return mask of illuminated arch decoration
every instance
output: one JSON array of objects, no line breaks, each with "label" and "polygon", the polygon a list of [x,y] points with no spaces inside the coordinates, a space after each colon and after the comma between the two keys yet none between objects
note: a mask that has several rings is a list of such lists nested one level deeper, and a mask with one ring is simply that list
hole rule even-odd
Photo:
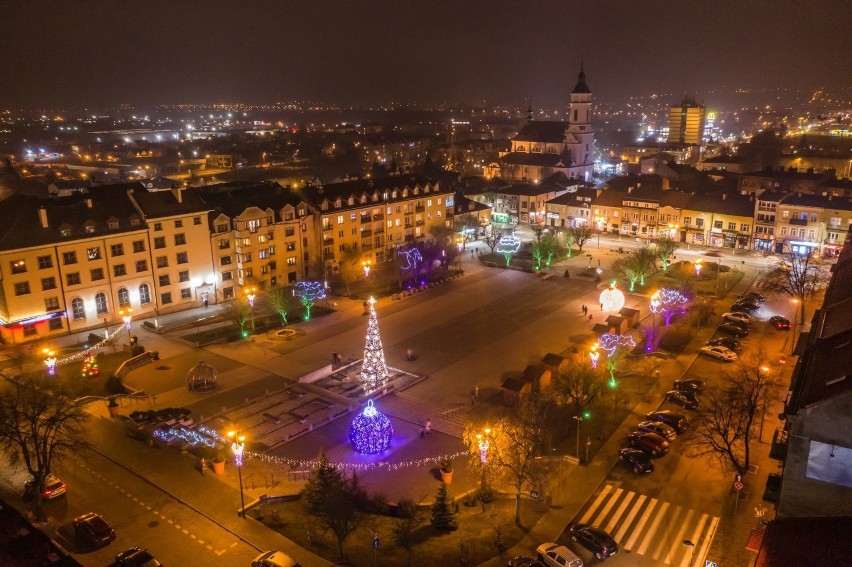
[{"label": "illuminated arch decoration", "polygon": [[617,288],[616,282],[612,281],[607,289],[603,290],[599,296],[599,300],[602,305],[604,311],[618,313],[625,306],[625,298],[623,292]]},{"label": "illuminated arch decoration", "polygon": [[654,314],[661,313],[665,321],[665,326],[668,327],[671,319],[678,310],[683,311],[683,304],[689,299],[676,290],[664,288],[656,292],[651,296],[650,309]]},{"label": "illuminated arch decoration", "polygon": [[349,431],[349,437],[353,446],[358,452],[366,454],[377,454],[385,450],[390,444],[393,434],[393,428],[390,420],[376,409],[372,400],[368,400],[367,404],[362,413],[355,416],[351,423]]}]

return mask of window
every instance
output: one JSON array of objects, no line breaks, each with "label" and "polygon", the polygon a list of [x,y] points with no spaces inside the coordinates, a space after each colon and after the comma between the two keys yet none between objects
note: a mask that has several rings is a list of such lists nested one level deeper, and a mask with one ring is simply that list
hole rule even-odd
[{"label": "window", "polygon": [[119,228],[119,222],[117,221],[109,221],[107,224],[109,230],[118,230]]},{"label": "window", "polygon": [[225,271],[227,272],[222,272],[222,281],[232,280],[233,276],[233,272],[231,271]]},{"label": "window", "polygon": [[287,261],[287,265],[290,266],[296,265],[296,257],[288,257],[286,263]]},{"label": "window", "polygon": [[118,304],[120,308],[125,308],[130,306],[130,299],[128,290],[125,288],[119,288],[117,291]]},{"label": "window", "polygon": [[162,287],[170,285],[170,278],[168,274],[164,274],[166,275],[160,275],[159,278],[159,285]]},{"label": "window", "polygon": [[126,267],[125,264],[117,264],[113,266],[114,274],[115,277],[119,277],[127,275]]},{"label": "window", "polygon": [[787,233],[787,228],[786,226],[782,226],[781,228],[780,235],[785,236]]},{"label": "window", "polygon": [[232,258],[229,256],[224,256],[220,258],[220,265],[230,265],[232,262]]},{"label": "window", "polygon": [[251,244],[251,238],[247,237],[242,239],[241,239],[240,243],[241,241],[242,246],[250,246]]},{"label": "window", "polygon": [[174,221],[174,228],[182,228],[183,224],[181,219],[178,219]]},{"label": "window", "polygon": [[818,214],[816,213],[811,213],[810,220],[812,222],[817,222],[818,218]]},{"label": "window", "polygon": [[147,261],[145,260],[139,260],[135,262],[136,272],[138,273],[140,272],[144,272],[148,270],[147,265]]},{"label": "window", "polygon": [[66,274],[66,284],[70,286],[71,285],[77,285],[81,283],[80,274],[77,272],[71,273]]},{"label": "window", "polygon": [[256,233],[260,227],[261,225],[261,221],[256,219],[257,220],[252,220],[247,222],[246,225],[248,229],[251,233]]},{"label": "window", "polygon": [[35,323],[22,324],[23,334],[24,337],[32,336],[37,334]]},{"label": "window", "polygon": [[337,219],[337,223],[339,224],[343,224],[344,222],[344,218],[342,215],[338,215]]},{"label": "window", "polygon": [[177,264],[184,264],[188,262],[188,256],[186,252],[181,252],[176,255],[176,260]]},{"label": "window", "polygon": [[274,271],[277,267],[277,265],[275,261],[270,261],[268,264],[269,269]]},{"label": "window", "polygon": [[87,256],[88,260],[97,260],[101,259],[101,252],[99,247],[93,247],[87,249]]},{"label": "window", "polygon": [[29,282],[19,282],[14,284],[15,295],[17,296],[29,294],[30,290]]},{"label": "window", "polygon": [[63,323],[62,318],[58,317],[53,318],[49,319],[49,330],[52,331],[62,330],[64,327]]},{"label": "window", "polygon": [[145,251],[145,245],[143,240],[133,241],[133,252],[136,253],[140,253]]},{"label": "window", "polygon": [[47,269],[53,267],[52,260],[52,256],[39,256],[37,259],[39,269]]},{"label": "window", "polygon": [[696,227],[701,228],[703,228],[704,224],[704,219],[702,218],[697,218],[695,222],[696,222]]},{"label": "window", "polygon": [[734,222],[729,222],[728,225],[728,230],[733,231],[737,230],[736,229],[736,223]]},{"label": "window", "polygon": [[172,303],[172,297],[170,292],[166,292],[162,294],[161,295],[161,302],[164,306],[165,305]]},{"label": "window", "polygon": [[295,251],[296,247],[296,243],[294,242],[288,242],[286,245],[286,251],[290,252]]},{"label": "window", "polygon": [[201,217],[198,216],[193,218],[193,224],[196,225],[201,225],[202,223]]},{"label": "window", "polygon": [[103,292],[100,292],[95,295],[95,299],[96,311],[99,316],[108,313],[108,309],[107,298]]},{"label": "window", "polygon": [[190,278],[189,275],[189,271],[188,270],[179,272],[179,281],[182,282],[188,282]]},{"label": "window", "polygon": [[714,228],[717,229],[722,229],[723,223],[722,221],[714,221]]},{"label": "window", "polygon": [[242,259],[243,262],[251,262],[252,258],[252,254],[250,252],[242,255],[243,258]]},{"label": "window", "polygon": [[266,250],[260,250],[258,253],[258,258],[261,259],[266,259],[266,258],[268,254]]},{"label": "window", "polygon": [[114,244],[110,246],[111,250],[111,255],[112,257],[121,256],[124,254],[123,249],[123,244]]},{"label": "window", "polygon": [[155,231],[162,231],[162,223],[158,222],[155,222],[153,226]]},{"label": "window", "polygon": [[79,297],[74,297],[71,302],[73,320],[82,320],[86,318],[83,300]]},{"label": "window", "polygon": [[230,247],[230,241],[227,239],[220,239],[218,243],[219,250],[224,249],[229,249]]},{"label": "window", "polygon": [[23,259],[11,262],[11,274],[18,274],[27,272],[26,264],[24,260]]},{"label": "window", "polygon": [[181,289],[180,294],[181,292],[181,299],[185,300],[187,299],[191,299],[192,294],[191,293],[191,289],[189,288],[183,288],[185,289]]},{"label": "window", "polygon": [[165,239],[165,237],[155,237],[154,240],[154,248],[156,249],[160,249],[165,248],[166,244]]},{"label": "window", "polygon": [[68,252],[63,252],[63,264],[66,265],[73,264],[77,263],[77,257],[75,251]]},{"label": "window", "polygon": [[270,256],[275,254],[275,246],[270,246],[268,249],[268,253]]},{"label": "window", "polygon": [[174,234],[174,238],[175,244],[176,246],[185,245],[186,243],[186,238],[184,233]]},{"label": "window", "polygon": [[815,238],[815,230],[812,229],[808,231],[808,237],[811,241],[812,240]]},{"label": "window", "polygon": [[90,271],[90,277],[92,281],[104,280],[104,272],[103,268],[96,268],[91,270]]},{"label": "window", "polygon": [[749,224],[741,224],[740,232],[744,232],[745,233],[749,232],[750,226]]},{"label": "window", "polygon": [[150,303],[151,301],[150,288],[148,284],[143,283],[139,287],[140,304],[145,305]]},{"label": "window", "polygon": [[233,299],[235,295],[234,288],[232,287],[227,287],[223,288],[223,298],[226,299]]},{"label": "window", "polygon": [[54,289],[56,288],[56,282],[55,277],[49,277],[41,279],[42,290],[44,291]]},{"label": "window", "polygon": [[[338,238],[343,238],[344,236],[344,232],[343,230],[339,230],[338,233]],[[389,224],[392,221],[388,221]]]},{"label": "window", "polygon": [[157,268],[163,268],[168,267],[168,260],[166,256],[160,256],[156,258],[156,262]]},{"label": "window", "polygon": [[259,244],[263,244],[266,243],[267,239],[267,236],[265,235],[259,235],[257,238],[257,240]]},{"label": "window", "polygon": [[51,311],[57,310],[60,308],[59,301],[58,297],[48,297],[44,299],[45,303],[45,311]]}]

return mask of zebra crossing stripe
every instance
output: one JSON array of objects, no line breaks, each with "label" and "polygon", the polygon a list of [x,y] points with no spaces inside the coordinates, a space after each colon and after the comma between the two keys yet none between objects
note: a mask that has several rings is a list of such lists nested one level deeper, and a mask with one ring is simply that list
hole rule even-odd
[{"label": "zebra crossing stripe", "polygon": [[695,512],[695,511],[689,508],[687,515],[683,521],[680,529],[678,532],[676,537],[672,540],[673,544],[670,548],[668,553],[664,561],[667,565],[671,564],[672,559],[676,552],[684,551],[683,550],[684,545],[682,543],[684,534]]},{"label": "zebra crossing stripe", "polygon": [[639,523],[636,528],[632,533],[630,538],[624,548],[626,550],[630,551],[635,543],[654,509],[659,501],[653,498],[649,500],[649,506],[648,506],[640,519]]},{"label": "zebra crossing stripe", "polygon": [[[696,528],[693,532],[690,541],[697,543],[700,539],[704,526],[706,523],[709,516],[708,514],[704,513],[699,520],[698,524]],[[691,567],[689,564],[692,557],[692,553],[686,553],[684,557],[681,561],[679,567]],[[690,552],[693,550],[689,550]]]},{"label": "zebra crossing stripe", "polygon": [[665,518],[665,522],[661,522],[662,526],[659,536],[659,541],[649,546],[648,555],[653,557],[653,559],[657,560],[661,559],[662,552],[665,551],[667,544],[671,546],[673,532],[681,523],[681,514],[687,510],[679,505],[674,505],[674,511]]},{"label": "zebra crossing stripe", "polygon": [[614,539],[618,542],[620,542],[632,523],[633,520],[641,508],[647,496],[645,495],[640,495],[630,512],[628,516],[620,528]]},{"label": "zebra crossing stripe", "polygon": [[611,485],[607,484],[594,502],[592,506],[586,511],[586,513],[580,521],[579,523],[586,524],[603,501],[606,496],[612,489]]},{"label": "zebra crossing stripe", "polygon": [[604,529],[609,533],[614,529],[618,521],[633,498],[637,494],[631,491],[626,494],[626,497],[623,502]]},{"label": "zebra crossing stripe", "polygon": [[710,527],[708,531],[708,535],[703,542],[700,550],[697,554],[696,560],[700,563],[706,556],[709,551],[709,547],[711,543],[713,538],[719,521],[719,517],[713,517]]},{"label": "zebra crossing stripe", "polygon": [[645,554],[658,527],[670,504],[664,501],[657,514],[643,539],[642,543],[637,551],[638,554],[643,555]]},{"label": "zebra crossing stripe", "polygon": [[614,506],[618,500],[624,489],[620,488],[619,487],[613,495],[609,500],[603,509],[594,519],[591,523],[594,525],[600,525],[603,520]]}]

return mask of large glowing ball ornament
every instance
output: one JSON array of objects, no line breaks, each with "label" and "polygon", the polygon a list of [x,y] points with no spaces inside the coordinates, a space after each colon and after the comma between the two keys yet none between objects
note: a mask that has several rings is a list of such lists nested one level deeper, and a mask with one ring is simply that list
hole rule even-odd
[{"label": "large glowing ball ornament", "polygon": [[616,287],[616,283],[614,280],[608,288],[601,292],[599,299],[604,311],[611,312],[618,312],[625,306],[625,298],[623,292]]},{"label": "large glowing ball ornament", "polygon": [[369,400],[363,412],[355,416],[350,425],[349,434],[351,443],[358,452],[368,454],[376,454],[382,452],[389,446],[393,433],[393,428],[389,419],[375,408],[373,401]]}]

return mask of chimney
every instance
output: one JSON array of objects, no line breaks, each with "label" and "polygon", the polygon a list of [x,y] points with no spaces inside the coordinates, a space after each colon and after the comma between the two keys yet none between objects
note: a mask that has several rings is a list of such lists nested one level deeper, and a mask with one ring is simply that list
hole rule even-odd
[{"label": "chimney", "polygon": [[723,201],[726,200],[727,196],[727,193],[722,193],[722,199]]},{"label": "chimney", "polygon": [[182,189],[181,187],[177,187],[172,189],[173,194],[176,199],[178,204],[182,204]]},{"label": "chimney", "polygon": [[86,198],[85,201],[87,207],[91,209],[93,207],[93,203],[91,198]]},{"label": "chimney", "polygon": [[41,224],[42,228],[49,228],[47,212],[45,207],[41,206],[38,211]]},{"label": "chimney", "polygon": [[633,191],[634,187],[633,186],[629,186],[627,190],[628,195],[629,194]]}]

